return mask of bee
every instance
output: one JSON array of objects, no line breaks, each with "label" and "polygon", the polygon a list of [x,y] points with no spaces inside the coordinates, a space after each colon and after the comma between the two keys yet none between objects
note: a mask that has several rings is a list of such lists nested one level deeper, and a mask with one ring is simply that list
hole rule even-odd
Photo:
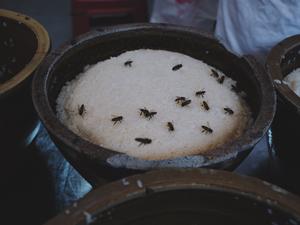
[{"label": "bee", "polygon": [[125,62],[124,65],[130,67],[132,66],[132,62],[134,61],[131,60],[129,60]]},{"label": "bee", "polygon": [[182,64],[178,64],[176,65],[171,69],[174,71],[175,71],[179,70],[182,66]]},{"label": "bee", "polygon": [[114,125],[119,122],[120,124],[122,122],[123,118],[123,116],[118,116],[111,119],[111,121],[115,123],[112,125]]},{"label": "bee", "polygon": [[219,76],[219,74],[217,73],[218,72],[213,69],[211,69],[212,74],[210,75],[216,78],[220,77]]},{"label": "bee", "polygon": [[135,141],[140,142],[139,146],[149,144],[153,141],[152,140],[147,138],[135,138]]},{"label": "bee", "polygon": [[210,127],[202,125],[201,128],[202,126],[202,133],[210,134],[214,132],[213,131]]},{"label": "bee", "polygon": [[170,122],[168,122],[167,125],[168,129],[170,132],[175,130],[173,124]]},{"label": "bee", "polygon": [[153,116],[157,114],[157,112],[147,110],[146,108],[142,109],[141,107],[140,112],[140,116],[144,116],[144,117],[149,119],[149,121],[152,117],[153,119]]},{"label": "bee", "polygon": [[175,100],[176,103],[178,104],[186,100],[186,98],[184,97],[179,97],[177,96]]},{"label": "bee", "polygon": [[181,106],[184,107],[190,104],[191,102],[191,100],[186,100],[182,102],[181,101]]},{"label": "bee", "polygon": [[219,83],[222,84],[223,84],[224,80],[225,80],[225,76],[221,76],[218,80]]},{"label": "bee", "polygon": [[234,112],[231,108],[227,107],[225,109],[224,107],[225,114],[229,114],[230,115],[234,114]]},{"label": "bee", "polygon": [[203,98],[206,92],[207,91],[199,91],[195,93],[195,96],[202,97]]},{"label": "bee", "polygon": [[78,114],[83,117],[83,116],[86,112],[86,110],[84,104],[83,104],[79,107],[78,108]]},{"label": "bee", "polygon": [[208,105],[209,104],[205,101],[203,101],[201,106],[206,110],[208,111],[210,108]]}]

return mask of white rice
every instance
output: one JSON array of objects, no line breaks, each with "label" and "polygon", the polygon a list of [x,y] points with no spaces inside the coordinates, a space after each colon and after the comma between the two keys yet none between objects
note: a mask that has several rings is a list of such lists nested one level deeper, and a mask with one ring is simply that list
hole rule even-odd
[{"label": "white rice", "polygon": [[[126,52],[120,55],[87,67],[85,71],[63,87],[57,100],[57,114],[60,120],[72,131],[89,141],[106,148],[115,150],[137,158],[151,160],[159,160],[204,153],[240,135],[244,130],[250,117],[250,112],[243,99],[231,89],[231,85],[235,85],[235,81],[226,77],[223,84],[219,83],[216,78],[210,75],[212,67],[189,56],[174,52],[159,50],[140,49]],[[147,119],[140,115],[139,109],[145,107],[151,111],[158,112],[151,120]],[[175,103],[176,96],[184,96],[192,101],[188,106],[183,107]],[[134,138],[147,138],[153,141],[149,144],[141,145]],[[114,124],[111,119],[117,116],[123,116],[123,120],[119,123]],[[206,90],[203,98],[195,96],[196,91]],[[207,111],[201,106],[202,101],[206,101],[211,108]],[[234,111],[233,115],[225,114],[224,107],[228,107]],[[168,131],[167,122],[174,124],[175,131]],[[202,126],[206,126],[212,129],[212,133],[204,133]],[[79,108],[83,103],[86,111],[79,116]],[[173,66],[183,64],[180,69],[173,71]],[[125,66],[124,63],[129,60],[133,61],[131,66]],[[222,72],[215,69],[221,77]]]},{"label": "white rice", "polygon": [[300,68],[297,68],[297,69],[293,71],[284,78],[284,81],[286,81],[288,86],[299,96],[300,96]]}]

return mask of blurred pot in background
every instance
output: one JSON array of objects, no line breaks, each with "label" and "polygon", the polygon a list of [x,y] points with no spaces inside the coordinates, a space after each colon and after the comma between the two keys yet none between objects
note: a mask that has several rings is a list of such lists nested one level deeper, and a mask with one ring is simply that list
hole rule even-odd
[{"label": "blurred pot in background", "polygon": [[268,73],[272,76],[278,97],[277,100],[277,109],[273,124],[272,125],[272,140],[274,149],[278,156],[288,162],[298,162],[300,155],[299,147],[300,133],[300,97],[295,94],[283,80],[291,72],[300,67],[300,35],[295,35],[284,40],[279,43],[273,48],[268,56],[266,66]]},{"label": "blurred pot in background", "polygon": [[50,40],[47,32],[42,25],[30,17],[11,11],[0,9],[0,103],[1,107],[0,114],[0,149],[4,152],[5,156],[14,154],[15,149],[27,146],[32,141],[38,130],[39,122],[33,107],[30,92],[32,75],[38,66],[42,61],[50,49]]}]

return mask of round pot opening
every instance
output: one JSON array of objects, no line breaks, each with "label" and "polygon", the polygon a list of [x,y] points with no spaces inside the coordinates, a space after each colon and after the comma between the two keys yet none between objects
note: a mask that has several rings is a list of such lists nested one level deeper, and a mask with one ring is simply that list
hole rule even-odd
[{"label": "round pot opening", "polygon": [[[168,191],[151,194],[147,196],[129,200],[105,211],[99,212],[92,217],[95,222],[91,224],[130,224],[134,225],[143,224],[147,225],[156,224],[174,224],[174,225],[203,223],[212,225],[227,224],[237,225],[241,224],[245,224],[251,225],[255,224],[260,225],[275,224],[298,224],[297,220],[287,212],[274,206],[261,202],[256,199],[228,192],[217,190],[205,190],[184,189],[180,190]],[[76,224],[82,224],[80,222]]]},{"label": "round pot opening", "polygon": [[[252,112],[253,122],[241,137],[228,143],[213,151],[208,156],[192,156],[192,158],[181,157],[162,163],[164,165],[178,166],[185,162],[183,167],[190,167],[211,166],[221,168],[233,168],[246,156],[267,130],[273,118],[275,103],[275,97],[273,87],[270,79],[253,59],[248,57],[240,58],[227,51],[218,41],[208,34],[188,28],[161,24],[134,24],[107,28],[87,34],[75,40],[52,54],[45,62],[35,77],[33,84],[33,97],[36,109],[39,115],[52,137],[67,159],[89,179],[100,174],[108,179],[123,176],[122,169],[133,172],[152,168],[159,162],[147,162],[132,157],[130,158],[123,154],[91,144],[73,133],[60,123],[56,115],[56,99],[63,85],[83,71],[84,67],[120,54],[126,51],[145,48],[152,49],[160,49],[179,52],[200,60],[220,70],[237,81],[237,90],[246,92],[246,99]],[[111,157],[117,157],[119,163],[115,164],[116,161]]]},{"label": "round pot opening", "polygon": [[299,199],[291,194],[280,188],[259,180],[253,178],[243,177],[226,172],[201,169],[203,170],[172,170],[156,171],[137,176],[128,177],[116,182],[100,187],[90,193],[83,199],[52,220],[47,223],[47,225],[73,224],[116,224],[120,225],[131,224],[177,224],[207,224],[211,225],[228,224],[238,225],[241,224],[251,225],[255,224],[262,225],[283,225],[288,224],[295,225],[300,223]]}]

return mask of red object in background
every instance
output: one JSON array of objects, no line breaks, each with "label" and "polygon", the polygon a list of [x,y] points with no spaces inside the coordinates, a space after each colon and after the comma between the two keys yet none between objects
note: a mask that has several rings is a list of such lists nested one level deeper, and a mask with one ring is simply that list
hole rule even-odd
[{"label": "red object in background", "polygon": [[147,4],[147,0],[72,0],[72,11],[73,33],[74,36],[87,32],[92,29],[103,26],[119,24],[125,23],[142,22],[146,22],[148,18]]}]

